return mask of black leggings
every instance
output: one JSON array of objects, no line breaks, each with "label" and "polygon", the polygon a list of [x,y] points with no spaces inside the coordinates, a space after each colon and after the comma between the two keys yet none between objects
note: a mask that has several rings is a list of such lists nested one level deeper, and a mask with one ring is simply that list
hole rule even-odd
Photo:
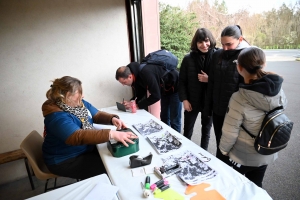
[{"label": "black leggings", "polygon": [[261,167],[256,167],[246,166],[240,165],[231,160],[229,160],[229,165],[231,166],[237,171],[243,175],[244,175],[251,181],[257,185],[257,186],[262,187],[262,183],[266,169],[267,169],[267,165],[259,166]]},{"label": "black leggings", "polygon": [[[207,150],[209,143],[210,136],[210,132],[212,125],[212,117],[203,116],[201,113],[201,142],[200,146],[204,149]],[[191,140],[192,134],[193,136],[193,131],[195,123],[196,120],[199,113],[200,112],[196,111],[193,110],[189,112],[188,111],[184,111],[184,136],[189,139]]]},{"label": "black leggings", "polygon": [[223,155],[220,150],[219,148],[220,140],[222,135],[222,131],[223,123],[225,118],[225,114],[224,116],[216,115],[214,112],[213,114],[213,123],[214,129],[216,140],[217,149],[216,153],[216,157],[222,161],[227,164],[229,164],[228,161],[228,156]]},{"label": "black leggings", "polygon": [[100,156],[96,147],[96,145],[93,150],[89,152],[87,152],[74,158],[72,158],[55,165],[49,165],[47,166],[50,172],[59,176],[66,177],[83,180],[100,174],[106,173],[106,171]]}]

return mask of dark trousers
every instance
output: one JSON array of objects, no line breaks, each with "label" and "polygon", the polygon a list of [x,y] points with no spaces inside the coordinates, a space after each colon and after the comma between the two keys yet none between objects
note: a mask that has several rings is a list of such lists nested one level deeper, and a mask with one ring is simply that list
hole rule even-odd
[{"label": "dark trousers", "polygon": [[262,183],[266,169],[267,169],[267,165],[264,165],[259,167],[255,167],[239,165],[233,161],[231,159],[229,162],[230,167],[231,166],[237,171],[243,175],[244,175],[251,181],[257,185],[257,186],[262,187]]},{"label": "dark trousers", "polygon": [[[200,146],[204,149],[207,150],[209,142],[210,136],[210,132],[212,125],[212,117],[206,117],[201,114],[201,142]],[[196,111],[193,110],[189,112],[187,111],[184,112],[184,133],[183,133],[185,137],[191,140],[192,135],[195,122],[199,113],[200,112]]]},{"label": "dark trousers", "polygon": [[229,164],[228,161],[228,156],[224,156],[221,152],[219,148],[220,140],[222,135],[222,131],[223,123],[225,118],[225,114],[224,116],[216,115],[214,112],[213,115],[213,123],[217,146],[216,157],[222,161],[227,164]]},{"label": "dark trousers", "polygon": [[161,115],[160,113],[161,121],[170,126],[175,130],[180,133],[181,131],[181,121],[182,103],[179,99],[178,93],[177,92],[172,94],[166,95],[162,95],[161,98]]},{"label": "dark trousers", "polygon": [[49,171],[55,174],[60,176],[83,180],[100,174],[106,173],[106,171],[101,159],[101,158],[96,147],[96,145],[93,150],[89,152],[87,152],[81,155],[74,158],[72,158],[55,165],[47,165]]}]

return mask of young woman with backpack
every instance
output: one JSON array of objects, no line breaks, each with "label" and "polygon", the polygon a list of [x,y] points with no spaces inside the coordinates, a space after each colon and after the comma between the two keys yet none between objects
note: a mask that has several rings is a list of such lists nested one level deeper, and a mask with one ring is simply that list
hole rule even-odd
[{"label": "young woman with backpack", "polygon": [[231,97],[222,130],[222,135],[219,148],[224,155],[229,156],[229,165],[239,172],[244,175],[258,186],[262,188],[262,183],[267,166],[269,164],[275,161],[278,157],[278,153],[267,155],[259,154],[254,147],[254,139],[240,126],[242,125],[254,135],[257,136],[261,127],[262,122],[265,116],[265,112],[272,110],[277,107],[282,106],[285,108],[287,104],[287,100],[282,88],[283,78],[275,74],[263,71],[266,61],[265,53],[260,49],[256,47],[250,47],[241,51],[238,57],[236,64],[237,70],[244,79],[244,82],[239,85],[239,90],[231,96]]}]

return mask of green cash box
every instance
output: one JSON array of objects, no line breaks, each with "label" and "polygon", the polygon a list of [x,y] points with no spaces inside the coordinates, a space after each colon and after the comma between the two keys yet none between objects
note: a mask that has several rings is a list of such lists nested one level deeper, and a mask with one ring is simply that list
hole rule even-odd
[{"label": "green cash box", "polygon": [[[122,142],[111,143],[111,141],[108,141],[107,144],[108,149],[114,157],[122,157],[136,152],[139,151],[139,138],[131,140],[136,143],[133,144],[129,143],[127,144],[129,145],[128,147],[124,146]],[[127,128],[126,129],[118,130],[119,131],[127,132],[131,132],[136,135],[131,129]]]}]

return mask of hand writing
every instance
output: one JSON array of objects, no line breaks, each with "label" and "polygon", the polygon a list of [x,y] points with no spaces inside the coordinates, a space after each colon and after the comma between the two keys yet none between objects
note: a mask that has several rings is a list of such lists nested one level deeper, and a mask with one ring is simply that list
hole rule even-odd
[{"label": "hand writing", "polygon": [[130,101],[123,101],[122,104],[126,106],[125,107],[126,109],[130,109]]}]

